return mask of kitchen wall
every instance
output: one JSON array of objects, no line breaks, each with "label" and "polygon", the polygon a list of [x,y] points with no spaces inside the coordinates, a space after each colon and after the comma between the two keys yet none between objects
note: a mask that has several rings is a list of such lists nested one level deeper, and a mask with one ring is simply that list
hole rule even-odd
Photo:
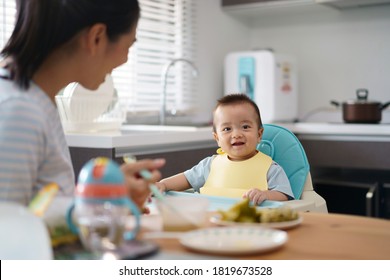
[{"label": "kitchen wall", "polygon": [[[200,99],[204,113],[211,109],[215,103],[215,99],[223,95],[223,61],[226,54],[231,51],[244,50],[269,47],[277,52],[295,55],[299,64],[299,117],[304,117],[314,112],[319,111],[332,114],[341,119],[341,113],[329,104],[330,99],[341,101],[355,98],[355,90],[362,87],[370,89],[369,99],[383,102],[390,101],[390,5],[352,9],[339,11],[328,7],[309,13],[286,13],[281,16],[276,15],[260,16],[251,22],[244,21],[223,11],[219,0],[198,0],[199,17],[198,22],[198,63],[201,75],[199,79]],[[386,110],[383,121],[390,121],[390,110]]]},{"label": "kitchen wall", "polygon": [[204,116],[211,117],[211,113],[212,109],[215,105],[217,99],[223,96],[223,62],[226,54],[234,50],[239,50],[247,48],[250,44],[251,29],[241,22],[223,12],[221,6],[220,0],[196,0],[199,16],[197,19],[198,27],[197,58],[196,63],[199,69],[199,89],[198,93],[199,97],[199,109]]}]

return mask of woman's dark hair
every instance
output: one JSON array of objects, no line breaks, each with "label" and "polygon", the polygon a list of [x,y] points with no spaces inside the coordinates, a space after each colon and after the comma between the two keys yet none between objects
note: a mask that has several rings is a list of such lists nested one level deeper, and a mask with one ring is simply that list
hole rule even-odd
[{"label": "woman's dark hair", "polygon": [[[263,127],[259,109],[256,103],[252,100],[245,94],[239,93],[233,93],[235,94],[230,94],[223,97],[218,100],[217,99],[217,104],[214,109],[214,113],[218,107],[227,105],[238,104],[246,103],[251,105],[254,109],[257,116],[257,120],[258,127],[259,129]],[[214,126],[214,130],[215,132],[215,128]]]},{"label": "woman's dark hair", "polygon": [[76,34],[85,28],[97,23],[102,23],[106,25],[108,37],[111,41],[115,41],[121,35],[130,31],[133,26],[137,23],[140,15],[140,8],[137,0],[17,0],[17,17],[15,27],[9,40],[0,54],[6,58],[10,58],[7,67],[11,74],[11,79],[22,88],[28,88],[30,80],[35,72],[41,65],[47,56],[55,49],[71,40]]}]

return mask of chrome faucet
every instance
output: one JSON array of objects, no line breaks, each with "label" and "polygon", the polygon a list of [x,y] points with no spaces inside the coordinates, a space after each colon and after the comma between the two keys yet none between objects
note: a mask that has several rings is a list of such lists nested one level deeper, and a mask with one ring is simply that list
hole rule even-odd
[{"label": "chrome faucet", "polygon": [[178,58],[172,60],[164,66],[161,77],[162,86],[161,103],[160,111],[159,116],[160,125],[165,125],[166,123],[166,99],[167,95],[166,91],[167,85],[167,81],[169,69],[177,62],[179,61],[188,63],[192,68],[193,69],[192,73],[195,78],[198,74],[198,71],[196,67],[192,62],[187,59],[183,58]]}]

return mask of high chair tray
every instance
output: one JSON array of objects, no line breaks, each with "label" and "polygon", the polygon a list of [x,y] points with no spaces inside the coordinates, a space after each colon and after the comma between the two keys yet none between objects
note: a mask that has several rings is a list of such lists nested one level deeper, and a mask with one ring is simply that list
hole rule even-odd
[{"label": "high chair tray", "polygon": [[[169,191],[165,193],[168,196],[195,196],[204,197],[208,199],[210,203],[208,211],[212,211],[223,210],[223,211],[227,210],[233,205],[242,199],[236,198],[229,198],[216,196],[202,195],[204,194],[185,192]],[[269,201],[267,200],[256,207],[261,208],[276,208],[285,206],[286,205],[282,202],[276,201]]]}]

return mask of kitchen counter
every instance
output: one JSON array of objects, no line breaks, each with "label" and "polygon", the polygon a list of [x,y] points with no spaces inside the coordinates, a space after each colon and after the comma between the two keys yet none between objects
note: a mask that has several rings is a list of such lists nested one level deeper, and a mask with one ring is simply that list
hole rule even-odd
[{"label": "kitchen counter", "polygon": [[[208,127],[201,127],[193,130],[185,131],[123,131],[91,133],[82,134],[78,133],[66,133],[66,139],[69,147],[107,148],[142,147],[147,146],[190,143],[199,142],[214,142],[212,135],[212,126]],[[296,134],[305,135],[314,135],[327,137],[336,136],[342,137],[346,139],[374,139],[380,141],[389,141],[390,137],[390,124],[355,124],[333,123],[274,123],[287,128]]]},{"label": "kitchen counter", "polygon": [[215,146],[215,141],[212,136],[212,127],[201,127],[186,131],[132,131],[126,130],[110,132],[84,133],[86,134],[74,133],[66,133],[66,139],[69,147],[86,148],[115,149],[118,151],[123,152],[151,153],[172,150],[178,151],[177,150],[189,148],[199,148],[212,145]]},{"label": "kitchen counter", "polygon": [[390,124],[357,124],[335,123],[280,123],[278,124],[291,130],[298,137],[306,151],[311,166],[322,167],[352,168],[386,170],[390,170],[390,158],[387,153],[390,149]]},{"label": "kitchen counter", "polygon": [[[212,126],[207,127],[201,127],[186,131],[125,131],[92,133],[82,134],[70,133],[66,134],[66,139],[69,147],[76,148],[113,149],[116,157],[120,157],[125,153],[150,154],[173,151],[181,151],[191,149],[195,149],[215,147],[216,143],[212,136]],[[301,141],[319,141],[360,142],[364,142],[367,148],[373,148],[377,151],[388,146],[390,142],[390,124],[356,124],[334,123],[276,123],[276,124],[287,128],[297,135]],[[377,144],[373,146],[369,143],[379,143],[379,147]],[[353,151],[355,154],[358,150]],[[383,154],[382,150],[379,152]]]},{"label": "kitchen counter", "polygon": [[66,133],[66,139],[69,147],[75,174],[78,175],[82,167],[89,159],[97,157],[105,157],[113,159],[119,163],[123,162],[122,158],[124,154],[129,153],[135,156],[139,159],[148,158],[165,158],[167,163],[161,170],[162,176],[167,177],[192,167],[205,157],[214,154],[218,146],[212,136],[212,126],[207,127],[193,127],[180,131],[149,131],[125,130],[113,132],[85,133]]},{"label": "kitchen counter", "polygon": [[367,140],[388,141],[390,140],[390,124],[359,124],[337,123],[309,123],[304,122],[300,123],[275,123],[281,126],[285,127],[290,130],[295,134],[304,135],[312,135],[323,136],[330,139],[339,139],[352,140],[363,139]]}]

